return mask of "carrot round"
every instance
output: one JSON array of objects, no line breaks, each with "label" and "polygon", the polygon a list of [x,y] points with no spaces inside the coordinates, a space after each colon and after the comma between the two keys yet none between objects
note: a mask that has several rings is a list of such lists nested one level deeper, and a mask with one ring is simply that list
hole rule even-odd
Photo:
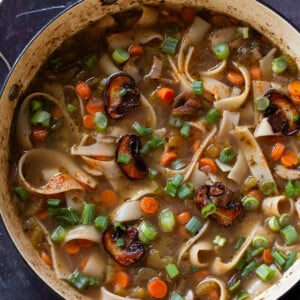
[{"label": "carrot round", "polygon": [[156,298],[162,298],[166,296],[168,289],[167,284],[162,280],[158,278],[154,278],[150,280],[147,286],[148,293],[153,297]]},{"label": "carrot round", "polygon": [[75,89],[78,94],[83,100],[87,100],[91,97],[92,93],[92,91],[89,85],[85,82],[79,82],[75,87]]},{"label": "carrot round", "polygon": [[67,253],[72,254],[77,254],[80,250],[80,246],[77,240],[72,240],[68,242],[65,245],[65,249]]},{"label": "carrot round", "polygon": [[294,96],[298,96],[299,98],[300,94],[300,80],[295,80],[297,81],[293,81],[289,84],[288,89],[291,95]]},{"label": "carrot round", "polygon": [[33,127],[31,131],[32,132],[32,136],[35,141],[44,141],[47,137],[49,133],[49,130],[47,128]]},{"label": "carrot round", "polygon": [[273,263],[272,250],[273,249],[267,248],[269,249],[265,249],[262,254],[262,257],[265,263],[269,264]]},{"label": "carrot round", "polygon": [[165,152],[162,156],[160,162],[160,164],[164,167],[166,167],[170,165],[177,157],[178,156],[176,152],[170,151],[169,152]]},{"label": "carrot round", "polygon": [[99,99],[95,100],[93,99],[88,101],[86,107],[87,112],[92,115],[96,114],[98,112],[103,112],[104,110],[104,105],[103,101]]},{"label": "carrot round", "polygon": [[107,206],[114,206],[116,204],[117,200],[117,196],[116,192],[111,189],[106,189],[102,191],[100,195],[101,203]]},{"label": "carrot round", "polygon": [[40,255],[41,258],[43,262],[49,266],[52,266],[52,260],[50,255],[49,255],[44,251],[42,251]]},{"label": "carrot round", "polygon": [[129,51],[128,49],[130,56],[141,56],[143,53],[143,47],[141,45],[137,44],[132,44],[134,45],[130,46]]},{"label": "carrot round", "polygon": [[241,73],[233,71],[230,71],[229,73],[228,71],[227,78],[231,83],[235,85],[240,86],[244,84],[244,79]]},{"label": "carrot round", "polygon": [[173,89],[166,87],[162,87],[157,90],[157,95],[160,100],[165,104],[170,105],[172,104],[175,96],[175,93]]},{"label": "carrot round", "polygon": [[147,196],[142,199],[140,203],[141,209],[144,213],[151,214],[155,213],[156,212],[158,208],[158,204],[157,200],[153,197]]},{"label": "carrot round", "polygon": [[217,168],[216,164],[214,160],[209,158],[202,158],[201,160],[200,158],[199,164],[200,168],[206,170],[210,173],[216,174],[215,173],[217,172]]},{"label": "carrot round", "polygon": [[282,165],[288,168],[290,168],[295,167],[298,163],[298,156],[296,152],[288,150],[283,153],[280,160]]},{"label": "carrot round", "polygon": [[261,71],[259,66],[255,65],[254,65],[252,66],[251,66],[250,70],[251,78],[254,80],[261,80]]},{"label": "carrot round", "polygon": [[182,10],[182,16],[183,20],[187,23],[192,23],[194,20],[196,16],[196,13],[195,9],[187,7],[184,7]]},{"label": "carrot round", "polygon": [[80,247],[85,248],[89,248],[93,246],[94,244],[94,242],[89,240],[83,239],[78,239],[78,243]]},{"label": "carrot round", "polygon": [[130,278],[128,274],[120,271],[115,273],[114,282],[114,286],[118,286],[122,288],[128,288],[130,284]]},{"label": "carrot round", "polygon": [[41,221],[46,219],[48,216],[48,211],[46,210],[42,210],[44,211],[41,211],[36,214],[37,219]]},{"label": "carrot round", "polygon": [[188,222],[191,218],[191,214],[187,211],[186,211],[184,212],[183,212],[177,215],[177,219],[179,224],[184,225],[188,223]]},{"label": "carrot round", "polygon": [[285,145],[281,143],[276,143],[272,150],[271,155],[271,157],[275,160],[279,160],[283,154],[285,149]]},{"label": "carrot round", "polygon": [[90,114],[86,114],[88,115],[84,115],[83,120],[83,126],[88,129],[93,129],[95,126],[94,116]]}]

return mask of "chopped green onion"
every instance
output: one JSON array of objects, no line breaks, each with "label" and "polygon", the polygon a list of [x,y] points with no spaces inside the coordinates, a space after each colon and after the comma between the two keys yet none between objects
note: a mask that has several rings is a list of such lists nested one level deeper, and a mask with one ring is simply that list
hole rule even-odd
[{"label": "chopped green onion", "polygon": [[293,115],[292,119],[294,123],[295,122],[296,122],[300,119],[299,115]]},{"label": "chopped green onion", "polygon": [[164,192],[168,195],[172,197],[175,197],[178,189],[178,187],[177,187],[173,184],[171,179],[168,179],[166,185],[164,189]]},{"label": "chopped green onion", "polygon": [[256,99],[255,100],[255,106],[258,111],[262,112],[266,110],[269,106],[270,104],[270,100],[266,97],[260,97]]},{"label": "chopped green onion", "polygon": [[150,149],[157,149],[164,145],[164,140],[161,138],[157,136],[153,136],[152,139],[147,142],[148,145]]},{"label": "chopped green onion", "polygon": [[174,213],[169,209],[166,209],[161,212],[159,217],[160,221],[160,223],[162,231],[166,232],[170,232],[174,230],[175,224],[176,224],[175,219]]},{"label": "chopped green onion", "polygon": [[238,27],[237,29],[238,33],[242,35],[243,39],[245,39],[249,38],[249,27]]},{"label": "chopped green onion", "polygon": [[118,229],[120,229],[124,231],[126,230],[126,226],[124,225],[119,221],[115,221],[113,224],[114,229],[115,233]]},{"label": "chopped green onion", "polygon": [[95,228],[100,231],[103,231],[107,229],[109,224],[109,218],[106,216],[99,216],[95,219],[94,224]]},{"label": "chopped green onion", "polygon": [[166,36],[166,37],[163,43],[161,51],[168,54],[175,54],[177,45],[178,43],[178,39],[175,38],[170,36]]},{"label": "chopped green onion", "polygon": [[154,240],[157,234],[157,230],[155,228],[151,223],[147,221],[143,221],[139,226],[138,231],[139,229],[139,238],[143,243],[147,244]]},{"label": "chopped green onion", "polygon": [[203,225],[194,215],[185,226],[186,230],[187,230],[191,233],[195,235],[202,227]]},{"label": "chopped green onion", "polygon": [[143,137],[147,136],[152,133],[152,129],[151,128],[143,127],[137,122],[134,122],[133,126],[132,124],[133,129],[137,132],[139,136]]},{"label": "chopped green onion", "polygon": [[32,100],[30,104],[30,107],[32,111],[37,111],[42,109],[42,102],[38,100]]},{"label": "chopped green onion", "polygon": [[28,200],[29,196],[29,195],[26,189],[21,186],[18,186],[14,188],[14,193],[17,195],[18,199],[22,201],[22,202],[26,202]]},{"label": "chopped green onion", "polygon": [[264,247],[260,247],[256,249],[254,249],[251,253],[251,257],[253,258],[261,254],[265,249]]},{"label": "chopped green onion", "polygon": [[283,227],[284,227],[290,224],[291,219],[289,214],[286,213],[282,214],[279,218],[279,224]]},{"label": "chopped green onion", "polygon": [[176,265],[174,264],[170,263],[166,265],[166,270],[168,274],[168,276],[172,279],[176,277],[176,276],[180,274],[180,273]]},{"label": "chopped green onion", "polygon": [[51,216],[55,216],[58,223],[63,226],[74,225],[78,224],[79,222],[79,218],[76,211],[74,209],[70,208],[69,208],[49,207],[48,210],[49,215]]},{"label": "chopped green onion", "polygon": [[116,48],[112,54],[112,57],[115,62],[119,64],[121,64],[125,62],[130,58],[130,54],[125,49],[121,48]]},{"label": "chopped green onion", "polygon": [[185,137],[189,137],[190,135],[191,128],[189,124],[188,123],[184,123],[180,131],[181,136]]},{"label": "chopped green onion", "polygon": [[287,226],[281,229],[280,232],[280,233],[284,239],[286,244],[289,245],[290,245],[294,243],[299,240],[299,235],[294,226],[290,225],[287,225]]},{"label": "chopped green onion", "polygon": [[240,259],[237,263],[235,267],[236,267],[237,270],[242,270],[244,267],[246,263],[246,260],[244,259]]},{"label": "chopped green onion", "polygon": [[66,109],[68,112],[72,113],[76,111],[78,109],[77,106],[76,106],[72,104],[67,104]]},{"label": "chopped green onion", "polygon": [[79,290],[82,291],[88,288],[89,287],[98,287],[100,284],[98,280],[97,279],[88,277],[83,274],[78,270],[76,270],[71,274],[69,275],[68,280],[71,284]]},{"label": "chopped green onion", "polygon": [[177,195],[179,199],[183,200],[189,198],[191,198],[194,194],[194,188],[193,184],[189,183],[184,183],[178,188]]},{"label": "chopped green onion", "polygon": [[150,179],[152,180],[156,179],[157,175],[158,175],[158,171],[154,169],[149,169],[149,173],[148,174]]},{"label": "chopped green onion", "polygon": [[61,201],[60,199],[49,198],[47,201],[48,206],[51,206],[56,207],[60,205]]},{"label": "chopped green onion", "polygon": [[219,235],[217,235],[213,241],[213,243],[221,247],[225,246],[226,242],[226,238],[222,237]]},{"label": "chopped green onion", "polygon": [[287,68],[288,67],[288,63],[286,59],[283,57],[279,57],[274,59],[273,58],[272,65],[272,71],[277,74],[283,73]]},{"label": "chopped green onion", "polygon": [[264,182],[261,187],[261,191],[262,191],[264,195],[268,195],[272,194],[275,190],[275,183],[273,182]]},{"label": "chopped green onion", "polygon": [[177,128],[181,128],[183,124],[183,121],[178,117],[171,116],[169,121],[170,125],[171,125]]},{"label": "chopped green onion", "polygon": [[141,147],[140,153],[143,154],[147,153],[150,149],[149,145],[148,144],[147,142],[142,148]]},{"label": "chopped green onion", "polygon": [[131,156],[126,154],[119,154],[117,160],[118,163],[124,164],[128,164],[130,162]]},{"label": "chopped green onion", "polygon": [[239,237],[234,247],[236,249],[240,249],[245,240],[245,237]]},{"label": "chopped green onion", "polygon": [[108,123],[107,117],[103,113],[99,112],[97,112],[94,117],[95,126],[97,131],[102,133],[103,132],[107,129]]},{"label": "chopped green onion", "polygon": [[258,199],[252,196],[245,196],[241,201],[243,206],[246,210],[251,211],[256,210],[259,206],[260,203]]},{"label": "chopped green onion", "polygon": [[266,281],[270,280],[275,274],[275,270],[265,264],[262,264],[257,268],[255,272],[256,274],[261,280]]},{"label": "chopped green onion", "polygon": [[174,160],[171,164],[171,169],[175,170],[179,170],[185,167],[186,166],[185,162],[181,161],[183,160],[178,159]]},{"label": "chopped green onion", "polygon": [[118,238],[116,241],[116,245],[119,247],[121,247],[125,245],[125,241],[124,238]]},{"label": "chopped green onion", "polygon": [[239,286],[240,286],[241,282],[240,278],[239,280],[237,280],[234,284],[229,287],[229,291],[232,292],[236,291]]},{"label": "chopped green onion", "polygon": [[66,235],[66,231],[64,227],[60,226],[59,226],[52,232],[51,236],[51,240],[54,242],[59,243],[63,241]]},{"label": "chopped green onion", "polygon": [[236,296],[235,299],[236,300],[244,300],[250,297],[250,294],[246,291],[239,291]]},{"label": "chopped green onion", "polygon": [[281,228],[281,226],[277,217],[273,216],[271,217],[270,217],[268,221],[268,225],[271,230],[271,231],[275,232],[279,232]]},{"label": "chopped green onion", "polygon": [[293,263],[294,263],[297,258],[297,252],[292,250],[289,254],[285,263],[283,267],[284,270],[286,270],[290,268]]},{"label": "chopped green onion", "polygon": [[192,90],[193,94],[198,95],[202,95],[203,93],[204,88],[203,87],[203,81],[193,81],[192,86]]},{"label": "chopped green onion", "polygon": [[251,262],[247,265],[245,266],[241,272],[241,277],[244,278],[248,276],[248,274],[252,272],[257,266],[256,262],[254,261]]},{"label": "chopped green onion", "polygon": [[222,163],[227,164],[233,161],[235,158],[237,154],[236,153],[232,148],[225,148],[220,152],[219,159]]},{"label": "chopped green onion", "polygon": [[292,198],[297,198],[300,194],[300,183],[298,181],[294,180],[289,180],[285,187],[285,193],[287,197]]},{"label": "chopped green onion", "polygon": [[126,88],[122,88],[119,92],[119,95],[121,98],[125,96],[127,92],[127,89]]},{"label": "chopped green onion", "polygon": [[180,28],[178,24],[174,22],[170,22],[166,23],[165,33],[166,32],[168,34],[175,34],[179,32],[180,30]]},{"label": "chopped green onion", "polygon": [[84,67],[89,68],[87,69],[91,69],[95,67],[97,63],[97,56],[94,54],[87,54],[89,55],[85,55],[80,61],[80,64]]},{"label": "chopped green onion", "polygon": [[172,184],[177,187],[179,187],[182,183],[184,178],[183,175],[179,174],[176,174],[175,176],[171,178]]},{"label": "chopped green onion", "polygon": [[220,114],[218,110],[215,108],[213,108],[209,110],[205,117],[205,122],[206,120],[207,124],[211,125],[215,123],[220,118]]},{"label": "chopped green onion", "polygon": [[191,271],[193,272],[197,272],[201,271],[201,268],[199,267],[197,267],[193,265],[191,267]]},{"label": "chopped green onion", "polygon": [[261,235],[257,235],[253,238],[252,245],[256,248],[261,248],[259,247],[267,248],[269,244],[268,240],[263,236]]},{"label": "chopped green onion", "polygon": [[95,211],[95,204],[84,204],[81,220],[81,223],[84,225],[92,225],[94,221]]},{"label": "chopped green onion", "polygon": [[36,111],[33,116],[32,116],[30,120],[31,124],[36,125],[41,125],[45,127],[49,127],[50,125],[51,118],[51,114],[46,111],[38,110],[40,111]]},{"label": "chopped green onion", "polygon": [[171,299],[169,300],[185,300],[185,298],[184,298],[180,295],[176,293],[174,293],[171,297]]},{"label": "chopped green onion", "polygon": [[218,59],[223,60],[227,58],[230,54],[230,49],[228,45],[229,44],[223,43],[218,43],[213,49],[214,54],[215,54]]},{"label": "chopped green onion", "polygon": [[273,257],[276,264],[281,267],[285,264],[286,260],[285,259],[281,254],[280,252],[276,251],[272,251],[272,257]]},{"label": "chopped green onion", "polygon": [[215,213],[216,213],[217,207],[216,209],[216,205],[212,202],[210,202],[201,209],[201,214],[203,218],[207,218],[211,215]]}]

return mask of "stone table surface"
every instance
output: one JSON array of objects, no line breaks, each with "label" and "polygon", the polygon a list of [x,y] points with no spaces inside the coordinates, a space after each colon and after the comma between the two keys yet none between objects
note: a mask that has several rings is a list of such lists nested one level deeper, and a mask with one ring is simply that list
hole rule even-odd
[{"label": "stone table surface", "polygon": [[[1,87],[8,73],[8,68],[1,58],[5,57],[9,65],[13,65],[19,54],[25,46],[40,29],[59,13],[77,1],[67,0],[0,0],[0,87]],[[41,299],[46,300],[57,300],[62,299],[44,283],[35,274],[21,257],[8,235],[0,217],[0,300],[9,300],[13,299],[24,300],[37,300]],[[263,0],[262,2],[275,10],[288,20],[293,23],[296,28],[300,29],[300,0]],[[280,300],[300,299],[300,282],[292,289]]]}]

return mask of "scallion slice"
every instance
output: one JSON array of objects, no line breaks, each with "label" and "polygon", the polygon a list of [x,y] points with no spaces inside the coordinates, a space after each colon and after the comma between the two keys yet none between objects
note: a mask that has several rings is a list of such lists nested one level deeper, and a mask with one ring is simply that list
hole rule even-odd
[{"label": "scallion slice", "polygon": [[161,212],[159,217],[161,229],[165,232],[169,232],[173,231],[176,223],[174,214],[170,209],[166,209]]},{"label": "scallion slice", "polygon": [[125,245],[125,241],[124,238],[118,238],[116,241],[116,245],[119,247],[123,247]]},{"label": "scallion slice", "polygon": [[48,209],[49,216],[55,216],[58,223],[63,226],[75,225],[79,223],[79,218],[76,211],[74,209],[70,208],[50,207]]},{"label": "scallion slice", "polygon": [[148,176],[149,174],[149,178],[152,180],[155,180],[158,174],[158,171],[154,169],[151,169],[150,167],[149,171]]},{"label": "scallion slice", "polygon": [[292,198],[297,198],[300,194],[300,183],[298,181],[294,180],[289,180],[287,184],[285,186],[285,193],[287,197]]},{"label": "scallion slice", "polygon": [[130,54],[125,49],[121,48],[116,48],[112,54],[112,57],[115,62],[119,64],[121,64],[125,62],[130,58]]},{"label": "scallion slice", "polygon": [[96,66],[97,62],[97,56],[94,54],[89,54],[85,55],[80,61],[80,64],[84,67],[90,69],[94,68]]},{"label": "scallion slice", "polygon": [[229,44],[223,43],[218,43],[213,49],[213,51],[218,59],[223,60],[227,58],[230,54],[230,49],[228,45]]},{"label": "scallion slice", "polygon": [[241,280],[240,279],[236,281],[233,285],[229,286],[229,291],[232,292],[236,291],[240,285],[241,284]]},{"label": "scallion slice", "polygon": [[147,142],[147,146],[148,145],[150,149],[157,149],[164,145],[164,140],[161,138],[157,136],[153,136],[152,139]]},{"label": "scallion slice", "polygon": [[227,164],[233,161],[237,155],[235,151],[234,150],[234,149],[227,147],[229,148],[225,148],[220,152],[219,159],[222,163]]},{"label": "scallion slice", "polygon": [[285,263],[283,267],[284,270],[286,270],[290,268],[297,258],[297,252],[293,250],[289,253],[289,254]]},{"label": "scallion slice", "polygon": [[240,249],[245,240],[245,237],[239,237],[234,247],[236,249]]},{"label": "scallion slice", "polygon": [[257,235],[253,238],[252,245],[256,248],[261,248],[259,247],[267,248],[269,244],[268,240],[263,236],[261,235]]},{"label": "scallion slice", "polygon": [[271,230],[271,231],[275,232],[279,232],[281,228],[281,226],[277,217],[273,216],[271,217],[270,217],[268,221],[268,225]]},{"label": "scallion slice", "polygon": [[98,287],[100,284],[98,280],[97,279],[88,277],[80,272],[79,270],[75,270],[72,274],[69,275],[68,280],[71,284],[79,290],[82,291],[88,288],[89,287]]},{"label": "scallion slice", "polygon": [[191,128],[189,124],[188,123],[184,123],[180,131],[181,136],[185,137],[189,137],[190,135]]},{"label": "scallion slice", "polygon": [[121,98],[125,96],[127,92],[127,89],[126,88],[122,88],[119,92],[119,95]]},{"label": "scallion slice", "polygon": [[94,223],[95,209],[95,204],[84,204],[81,220],[81,223],[84,225],[92,225]]},{"label": "scallion slice", "polygon": [[161,51],[168,54],[175,54],[177,45],[178,43],[178,39],[175,38],[170,36],[166,36],[166,37],[163,43]]},{"label": "scallion slice", "polygon": [[275,274],[275,270],[265,264],[262,264],[257,268],[255,272],[256,274],[261,280],[266,281],[270,280]]},{"label": "scallion slice", "polygon": [[139,232],[139,238],[143,243],[148,244],[153,240],[154,240],[157,234],[157,230],[155,228],[151,223],[147,221],[142,221],[138,228]]},{"label": "scallion slice", "polygon": [[42,102],[38,100],[32,100],[30,104],[30,107],[32,111],[37,111],[42,109]]},{"label": "scallion slice", "polygon": [[143,137],[147,136],[152,133],[152,129],[151,128],[143,127],[137,122],[134,122],[133,126],[132,124],[133,129],[137,132],[139,136]]},{"label": "scallion slice", "polygon": [[205,117],[205,122],[206,120],[207,124],[212,125],[220,118],[220,114],[218,110],[215,108],[213,108],[209,110]]},{"label": "scallion slice", "polygon": [[249,27],[238,27],[237,32],[238,30],[238,33],[242,35],[243,39],[245,39],[249,38]]},{"label": "scallion slice", "polygon": [[243,268],[242,272],[241,273],[241,277],[244,278],[248,276],[248,274],[252,272],[257,266],[256,262],[254,261],[251,262]]},{"label": "scallion slice", "polygon": [[260,203],[258,199],[252,196],[245,196],[241,201],[243,206],[246,210],[251,211],[256,210],[259,206]]},{"label": "scallion slice", "polygon": [[75,112],[78,108],[76,108],[78,107],[74,105],[69,103],[69,104],[66,105],[66,110],[71,113]]},{"label": "scallion slice", "polygon": [[274,59],[273,58],[272,65],[272,71],[277,74],[283,73],[287,68],[288,67],[288,63],[286,59],[283,57],[279,57]]},{"label": "scallion slice", "polygon": [[29,196],[29,195],[26,189],[21,186],[18,186],[14,188],[14,192],[17,196],[20,201],[25,202],[28,200]]},{"label": "scallion slice", "polygon": [[186,229],[191,233],[195,235],[202,227],[203,225],[194,215],[185,226]]},{"label": "scallion slice", "polygon": [[236,269],[238,270],[242,270],[244,267],[246,263],[246,260],[242,258],[242,259],[239,260],[235,266]]},{"label": "scallion slice", "polygon": [[48,206],[56,207],[60,205],[61,201],[60,199],[49,198],[47,201]]},{"label": "scallion slice", "polygon": [[105,114],[101,113],[102,112],[97,112],[94,117],[95,126],[97,131],[102,133],[103,132],[107,129],[108,124],[108,120]]},{"label": "scallion slice", "polygon": [[118,163],[124,164],[128,164],[130,162],[131,156],[126,154],[119,154],[117,160]]},{"label": "scallion slice", "polygon": [[185,167],[186,166],[185,161],[184,163],[181,159],[177,159],[172,162],[170,168],[171,166],[171,169],[175,170],[179,170]]},{"label": "scallion slice", "polygon": [[270,104],[270,100],[266,97],[260,97],[256,99],[255,100],[255,106],[258,111],[262,112],[266,110],[269,106]]},{"label": "scallion slice", "polygon": [[275,250],[276,251],[272,251],[272,257],[273,257],[276,264],[281,267],[285,264],[286,260],[285,259],[281,254],[281,253]]},{"label": "scallion slice", "polygon": [[198,95],[202,95],[204,90],[203,83],[203,81],[193,81],[192,86],[192,90],[193,94]]},{"label": "scallion slice", "polygon": [[168,34],[175,34],[179,32],[180,30],[180,28],[178,24],[174,22],[168,22],[167,24],[166,22],[165,32]]},{"label": "scallion slice", "polygon": [[216,205],[212,202],[210,202],[201,209],[201,214],[203,218],[207,218],[211,215],[215,213],[216,213],[217,207],[216,209]]},{"label": "scallion slice", "polygon": [[284,227],[290,224],[291,219],[289,214],[286,213],[282,214],[279,218],[279,222],[280,226]]},{"label": "scallion slice", "polygon": [[184,183],[178,188],[177,195],[179,199],[183,200],[189,198],[191,198],[194,194],[194,185],[190,183]]},{"label": "scallion slice", "polygon": [[281,235],[284,239],[286,244],[289,245],[293,244],[294,243],[299,240],[299,235],[294,226],[292,225],[287,225],[287,226],[281,229],[280,232]]},{"label": "scallion slice", "polygon": [[171,296],[171,300],[185,300],[185,298],[184,298],[180,295],[176,293],[175,293]]},{"label": "scallion slice", "polygon": [[166,270],[168,274],[168,276],[172,279],[176,277],[176,276],[180,274],[180,273],[176,265],[174,264],[170,263],[166,265]]},{"label": "scallion slice", "polygon": [[95,219],[94,224],[95,228],[100,231],[103,231],[107,229],[109,224],[109,218],[106,216],[99,216]]},{"label": "scallion slice", "polygon": [[168,195],[172,197],[175,197],[178,189],[178,187],[173,184],[171,179],[168,179],[166,185],[164,189],[164,192]]},{"label": "scallion slice", "polygon": [[63,241],[66,235],[66,231],[64,227],[63,226],[59,226],[52,232],[51,236],[51,240],[54,242],[59,243]]},{"label": "scallion slice", "polygon": [[36,125],[41,125],[47,128],[50,126],[51,118],[51,114],[46,111],[39,110],[34,113],[30,120],[31,124]]},{"label": "scallion slice", "polygon": [[226,241],[226,238],[222,237],[219,235],[218,235],[214,238],[213,242],[214,244],[220,247],[224,247],[226,243],[227,239]]}]

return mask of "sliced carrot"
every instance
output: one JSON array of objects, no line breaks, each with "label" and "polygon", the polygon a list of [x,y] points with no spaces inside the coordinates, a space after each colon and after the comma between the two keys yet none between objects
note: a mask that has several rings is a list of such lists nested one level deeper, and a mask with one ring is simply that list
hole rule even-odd
[{"label": "sliced carrot", "polygon": [[203,158],[199,160],[199,164],[200,168],[209,173],[215,174],[217,172],[217,168],[216,164],[214,160],[209,158]]},{"label": "sliced carrot", "polygon": [[199,148],[201,144],[200,140],[196,140],[193,144],[192,149],[192,150],[193,155]]},{"label": "sliced carrot", "polygon": [[88,115],[84,115],[83,120],[83,126],[88,129],[93,129],[95,126],[94,116],[90,114],[86,114]]},{"label": "sliced carrot", "polygon": [[95,97],[94,97],[88,101],[86,107],[87,112],[92,115],[96,114],[98,112],[103,112],[104,110],[104,102],[101,100]]},{"label": "sliced carrot", "polygon": [[196,12],[195,9],[187,7],[184,7],[182,10],[182,17],[184,21],[184,22],[188,23],[192,23],[194,20],[196,16]]},{"label": "sliced carrot", "polygon": [[47,137],[49,133],[49,130],[47,128],[33,127],[31,133],[32,131],[32,136],[35,141],[44,141]]},{"label": "sliced carrot", "polygon": [[272,150],[271,155],[271,157],[275,160],[279,160],[283,154],[285,149],[285,145],[281,143],[276,143]]},{"label": "sliced carrot", "polygon": [[215,289],[213,289],[209,291],[209,296],[210,300],[218,300],[219,298],[219,294],[217,290]]},{"label": "sliced carrot", "polygon": [[253,65],[252,67],[251,65],[250,72],[252,80],[261,80],[261,71],[259,66],[257,65]]},{"label": "sliced carrot", "polygon": [[94,242],[89,240],[83,239],[78,239],[79,246],[83,248],[89,248],[93,246],[94,244]]},{"label": "sliced carrot", "polygon": [[166,167],[170,165],[178,156],[176,152],[170,151],[169,152],[165,152],[162,156],[160,160],[160,164],[164,167]]},{"label": "sliced carrot", "polygon": [[267,248],[269,249],[265,249],[262,254],[262,257],[265,263],[269,264],[273,263],[272,250],[273,249]]},{"label": "sliced carrot", "polygon": [[89,257],[88,256],[86,257],[82,260],[80,262],[78,266],[80,270],[83,270],[84,269],[86,265],[89,260]]},{"label": "sliced carrot", "polygon": [[184,225],[188,223],[188,222],[191,218],[191,214],[187,211],[186,211],[184,212],[183,212],[177,215],[177,219],[179,224]]},{"label": "sliced carrot", "polygon": [[298,156],[296,152],[289,150],[285,151],[283,153],[280,160],[282,165],[288,168],[290,168],[295,167],[298,163]]},{"label": "sliced carrot", "polygon": [[46,210],[45,210],[38,212],[36,215],[36,216],[40,221],[45,220],[48,216],[48,211]]},{"label": "sliced carrot", "polygon": [[131,45],[128,51],[129,51],[130,56],[140,56],[142,55],[144,50],[143,48],[144,47],[138,44],[134,44],[132,45]]},{"label": "sliced carrot", "polygon": [[157,90],[157,95],[160,100],[165,104],[170,105],[172,104],[175,96],[175,93],[173,89],[166,87],[162,87]]},{"label": "sliced carrot", "polygon": [[128,288],[130,284],[130,278],[128,274],[124,272],[117,272],[115,273],[114,282],[114,286],[118,286],[117,285],[122,288]]},{"label": "sliced carrot", "polygon": [[227,78],[231,83],[235,85],[240,86],[244,84],[244,78],[240,72],[230,71],[229,73],[228,71]]},{"label": "sliced carrot", "polygon": [[111,189],[104,189],[100,194],[101,203],[109,207],[114,206],[116,204],[117,200],[117,196],[116,192]]},{"label": "sliced carrot", "polygon": [[294,96],[298,96],[299,98],[300,94],[300,80],[295,80],[297,81],[293,81],[289,84],[288,89],[291,95]]},{"label": "sliced carrot", "polygon": [[50,255],[44,251],[42,251],[40,255],[41,258],[43,262],[49,266],[52,266],[52,260]]},{"label": "sliced carrot", "polygon": [[295,104],[299,105],[300,103],[300,96],[292,95],[291,94],[291,99]]},{"label": "sliced carrot", "polygon": [[67,253],[72,254],[77,254],[80,250],[80,246],[78,242],[78,240],[72,240],[68,242],[65,245],[65,249]]},{"label": "sliced carrot", "polygon": [[151,296],[155,298],[163,298],[166,296],[168,289],[167,285],[164,281],[159,278],[154,278],[149,281],[147,286],[147,290],[150,295]]},{"label": "sliced carrot", "polygon": [[147,196],[142,199],[140,203],[141,209],[144,213],[151,214],[155,213],[156,212],[158,208],[158,204],[157,200],[153,197]]},{"label": "sliced carrot", "polygon": [[84,81],[79,83],[75,86],[75,89],[79,96],[84,100],[86,100],[90,98],[92,94],[92,90],[89,85],[85,82]]},{"label": "sliced carrot", "polygon": [[253,189],[252,189],[246,194],[249,196],[255,197],[257,199],[261,201],[263,200],[264,196],[260,190],[255,188]]}]

